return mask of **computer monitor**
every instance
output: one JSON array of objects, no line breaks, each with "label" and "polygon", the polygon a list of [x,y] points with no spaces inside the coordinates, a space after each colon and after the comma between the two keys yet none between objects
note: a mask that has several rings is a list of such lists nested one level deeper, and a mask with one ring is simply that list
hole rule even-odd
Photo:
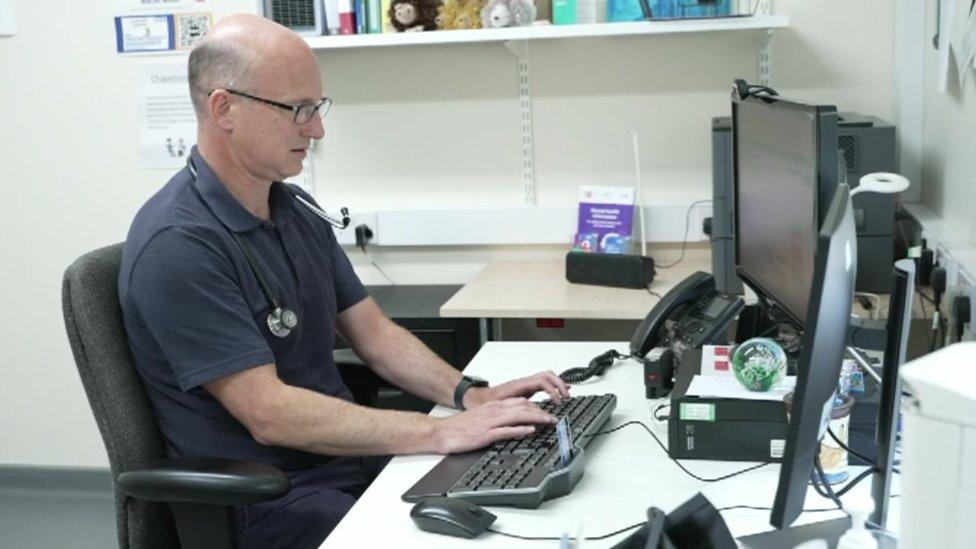
[{"label": "computer monitor", "polygon": [[816,242],[812,287],[802,337],[796,384],[789,417],[788,431],[777,491],[771,516],[771,524],[779,529],[789,526],[802,511],[816,453],[829,421],[847,340],[856,273],[857,244],[853,211],[848,185],[842,184],[837,187]]},{"label": "computer monitor", "polygon": [[810,105],[773,96],[752,95],[743,99],[734,94],[732,106],[733,131],[735,226],[735,261],[737,275],[765,301],[770,301],[784,311],[789,319],[799,326],[806,320],[813,275],[817,231],[826,211],[819,206],[828,204],[837,186],[837,109],[832,106]]}]

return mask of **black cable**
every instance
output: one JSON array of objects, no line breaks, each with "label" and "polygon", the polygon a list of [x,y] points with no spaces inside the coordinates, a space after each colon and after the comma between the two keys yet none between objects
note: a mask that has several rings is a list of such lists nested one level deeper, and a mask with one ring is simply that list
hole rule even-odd
[{"label": "black cable", "polygon": [[677,459],[671,458],[667,448],[656,435],[647,425],[640,421],[632,420],[611,429],[590,434],[589,437],[595,437],[611,433],[630,425],[640,425],[655,441],[658,445],[673,462],[684,472],[691,477],[702,482],[710,483],[722,481],[769,465],[772,462],[764,462],[720,477],[712,478],[707,478],[701,477],[693,473],[680,463]]},{"label": "black cable", "polygon": [[873,522],[866,520],[865,524],[869,530],[879,533],[896,541],[898,540],[898,536],[893,532]]},{"label": "black cable", "polygon": [[611,349],[591,359],[587,367],[578,367],[570,368],[560,373],[559,376],[562,380],[568,383],[575,384],[581,383],[595,376],[600,376],[617,360],[621,360],[631,358],[631,355],[624,355],[613,349]]},{"label": "black cable", "polygon": [[668,415],[658,416],[658,412],[664,408],[670,408],[670,403],[660,403],[655,409],[652,413],[653,418],[659,422],[668,420]]},{"label": "black cable", "polygon": [[774,330],[778,331],[781,327],[780,324],[776,323],[771,327],[764,331],[760,334],[754,337],[764,337],[768,335],[774,331]]},{"label": "black cable", "polygon": [[855,456],[868,463],[874,463],[875,460],[870,459],[864,455],[857,452],[853,450],[844,443],[840,441],[833,431],[828,427],[827,431],[829,436],[843,449],[848,452],[848,454]]},{"label": "black cable", "polygon": [[690,214],[692,210],[696,205],[706,203],[711,203],[712,199],[705,199],[692,202],[687,211],[686,212],[685,229],[679,258],[675,261],[669,264],[663,265],[656,265],[655,269],[665,269],[673,267],[679,263],[684,259],[688,239],[688,235],[690,224]]},{"label": "black cable", "polygon": [[[517,539],[533,541],[561,541],[564,537],[527,536],[524,536],[508,533],[488,527],[488,531],[508,537]],[[641,522],[617,530],[609,533],[598,536],[587,536],[579,539],[589,541],[600,541],[642,526],[647,522]],[[577,541],[576,537],[565,537],[570,541]]]},{"label": "black cable", "polygon": [[852,489],[859,483],[866,478],[867,478],[875,472],[875,468],[869,467],[863,471],[858,475],[848,482],[836,492],[837,497],[842,497]]},{"label": "black cable", "polygon": [[658,298],[659,300],[664,298],[661,295],[656,292],[652,290],[651,289],[649,284],[646,289],[647,289],[648,293],[653,296]]},{"label": "black cable", "polygon": [[820,461],[819,453],[814,454],[814,467],[816,474],[822,484],[822,488],[826,493],[828,498],[832,500],[839,510],[843,510],[843,505],[840,500],[838,495],[835,493],[827,480]]},{"label": "black cable", "polygon": [[[717,511],[721,512],[725,511],[743,509],[761,511],[772,511],[772,507],[763,507],[744,505],[734,505],[729,507],[718,508]],[[805,509],[801,510],[801,513],[831,512],[836,512],[837,508],[832,507],[826,508]]]},{"label": "black cable", "polygon": [[396,284],[374,261],[367,251],[365,244],[361,248],[361,249],[367,259],[371,264],[391,285],[396,286]]},{"label": "black cable", "polygon": [[[921,291],[916,285],[916,294],[923,298],[919,303],[922,309],[923,315],[923,319],[926,320],[928,319],[928,313],[926,309],[924,299],[929,299]],[[933,337],[931,331],[927,329],[926,332],[927,337],[927,341],[930,347],[934,344]]]}]

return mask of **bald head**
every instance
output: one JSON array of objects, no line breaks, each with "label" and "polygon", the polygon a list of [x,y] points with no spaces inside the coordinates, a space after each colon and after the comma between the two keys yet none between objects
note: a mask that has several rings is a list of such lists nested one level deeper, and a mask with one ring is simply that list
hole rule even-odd
[{"label": "bald head", "polygon": [[205,38],[194,48],[189,57],[188,74],[191,98],[199,120],[206,115],[206,97],[213,89],[224,88],[251,89],[256,80],[274,78],[276,73],[285,69],[292,60],[299,59],[306,62],[310,59],[314,62],[314,54],[301,37],[286,27],[262,17],[250,14],[236,14],[224,18],[214,25]]}]

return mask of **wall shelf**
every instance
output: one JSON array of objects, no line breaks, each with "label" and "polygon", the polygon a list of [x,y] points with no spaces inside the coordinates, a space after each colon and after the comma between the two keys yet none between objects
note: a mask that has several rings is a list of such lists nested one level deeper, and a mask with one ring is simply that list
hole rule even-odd
[{"label": "wall shelf", "polygon": [[757,15],[750,17],[656,21],[646,21],[626,23],[608,23],[565,25],[549,25],[495,29],[456,30],[448,31],[394,33],[306,37],[306,41],[313,50],[373,47],[511,41],[568,38],[663,34],[674,34],[784,28],[789,26],[789,17],[785,15]]}]

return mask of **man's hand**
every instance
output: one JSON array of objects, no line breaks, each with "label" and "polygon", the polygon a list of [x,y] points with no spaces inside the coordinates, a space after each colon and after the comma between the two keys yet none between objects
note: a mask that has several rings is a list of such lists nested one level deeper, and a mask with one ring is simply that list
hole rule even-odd
[{"label": "man's hand", "polygon": [[467,410],[487,402],[514,397],[523,397],[528,398],[540,391],[546,391],[555,402],[559,403],[565,398],[569,398],[569,385],[551,371],[537,373],[531,376],[517,379],[507,382],[495,387],[470,388],[463,396],[464,405]]},{"label": "man's hand", "polygon": [[449,417],[438,419],[435,434],[438,452],[443,454],[464,452],[484,447],[498,440],[530,435],[535,431],[534,424],[552,424],[556,422],[556,418],[542,410],[536,405],[525,398],[506,398],[501,400],[493,400]]}]

